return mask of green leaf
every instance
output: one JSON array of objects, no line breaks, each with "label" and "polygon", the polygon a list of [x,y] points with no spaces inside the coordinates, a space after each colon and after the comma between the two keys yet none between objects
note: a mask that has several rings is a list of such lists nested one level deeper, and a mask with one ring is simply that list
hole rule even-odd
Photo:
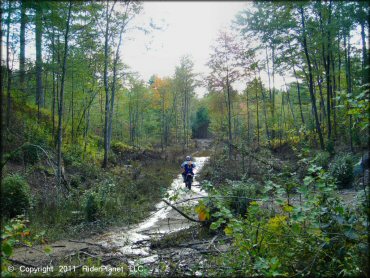
[{"label": "green leaf", "polygon": [[346,237],[352,240],[355,240],[359,238],[359,235],[352,229],[345,231],[344,233]]},{"label": "green leaf", "polygon": [[13,252],[13,248],[9,243],[8,241],[3,241],[2,246],[2,252],[6,257],[10,257],[11,256]]},{"label": "green leaf", "polygon": [[44,248],[44,252],[47,254],[49,254],[53,251],[52,250],[51,246],[45,246]]}]

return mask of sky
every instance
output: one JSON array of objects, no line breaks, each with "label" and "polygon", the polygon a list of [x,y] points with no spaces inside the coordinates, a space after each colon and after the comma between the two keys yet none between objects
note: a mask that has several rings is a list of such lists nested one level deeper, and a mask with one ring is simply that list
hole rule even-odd
[{"label": "sky", "polygon": [[[231,23],[237,13],[249,6],[251,2],[234,1],[222,2],[185,1],[163,2],[144,2],[144,11],[133,21],[131,26],[139,26],[147,24],[151,19],[158,25],[164,26],[163,30],[156,30],[150,35],[146,35],[142,32],[138,31],[132,31],[128,33],[129,37],[124,40],[121,52],[123,62],[129,65],[133,71],[137,71],[146,82],[154,74],[161,77],[174,75],[175,67],[180,64],[180,58],[185,55],[190,55],[194,63],[194,71],[197,73],[207,74],[209,70],[206,64],[209,57],[210,51],[220,29],[228,27]],[[197,88],[197,94],[201,95],[206,92],[206,88]]]},{"label": "sky", "polygon": [[[194,72],[206,76],[210,69],[206,65],[211,51],[211,47],[215,42],[218,32],[222,29],[228,28],[238,12],[248,8],[252,5],[252,1],[143,1],[143,11],[131,22],[131,26],[147,26],[151,20],[157,25],[162,26],[162,30],[155,30],[149,35],[135,29],[128,32],[123,41],[121,52],[122,61],[131,67],[131,71],[138,72],[145,82],[154,74],[162,77],[174,75],[175,67],[180,64],[180,58],[185,55],[190,55],[194,63]],[[35,53],[34,40],[32,43],[28,43],[26,49],[26,57],[34,60]],[[275,76],[275,86],[280,89],[285,87],[283,77]],[[202,96],[208,91],[202,87],[196,89],[197,95]],[[268,86],[267,73],[261,72],[261,79]],[[242,90],[245,85],[241,83],[233,85],[238,91]],[[360,39],[350,40],[358,43],[353,46],[360,48]],[[285,76],[285,81],[288,83],[294,80],[289,76]],[[34,34],[28,34],[27,42],[33,39]],[[17,68],[17,53],[14,65]]]}]

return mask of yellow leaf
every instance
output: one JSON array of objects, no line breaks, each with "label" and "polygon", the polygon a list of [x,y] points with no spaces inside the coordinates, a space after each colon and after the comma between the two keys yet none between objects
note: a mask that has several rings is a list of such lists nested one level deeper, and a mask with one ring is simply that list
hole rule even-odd
[{"label": "yellow leaf", "polygon": [[287,204],[283,206],[283,210],[286,212],[292,212],[293,211],[293,207],[294,206],[290,205]]},{"label": "yellow leaf", "polygon": [[227,226],[224,230],[224,231],[227,236],[231,236],[233,231],[231,227]]}]

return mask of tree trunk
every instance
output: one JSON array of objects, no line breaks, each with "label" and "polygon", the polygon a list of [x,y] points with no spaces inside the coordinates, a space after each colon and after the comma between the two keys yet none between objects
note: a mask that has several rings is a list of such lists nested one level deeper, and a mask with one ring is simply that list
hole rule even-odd
[{"label": "tree trunk", "polygon": [[231,161],[232,151],[232,139],[231,122],[231,103],[230,90],[229,77],[229,73],[227,68],[226,83],[226,87],[227,85],[226,91],[227,89],[228,114],[228,127],[229,149],[229,158]]},{"label": "tree trunk", "polygon": [[328,13],[329,13],[328,17],[327,40],[328,46],[327,44],[326,61],[326,72],[327,92],[327,116],[328,140],[332,139],[331,138],[332,127],[331,122],[331,107],[332,91],[331,78],[330,67],[331,63],[330,59],[331,47],[331,36],[330,32],[331,18],[331,11],[332,1],[330,0]]},{"label": "tree trunk", "polygon": [[266,104],[266,96],[264,91],[261,77],[260,73],[260,69],[258,67],[259,81],[260,87],[262,95],[263,105],[263,110],[265,123],[266,135],[268,140],[269,146],[270,144],[270,136],[268,124]]},{"label": "tree trunk", "polygon": [[332,95],[332,102],[333,120],[333,126],[334,140],[335,140],[337,135],[336,118],[336,90],[337,90],[335,74],[335,63],[333,53],[333,51],[331,51],[331,61],[332,71],[331,69],[332,75],[333,86]]},{"label": "tree trunk", "polygon": [[323,137],[317,113],[316,101],[315,96],[313,90],[313,80],[311,63],[310,58],[308,51],[305,26],[304,13],[303,7],[300,7],[300,11],[301,17],[302,26],[303,46],[307,62],[309,74],[309,89],[311,100],[314,115],[316,124],[316,128],[319,136],[320,146],[322,150],[325,150]]},{"label": "tree trunk", "polygon": [[70,22],[72,5],[72,1],[70,1],[69,4],[68,15],[67,19],[65,36],[64,47],[64,54],[62,70],[61,83],[60,96],[58,114],[58,128],[57,161],[57,177],[59,185],[61,183],[62,175],[62,152],[61,154],[62,146],[62,132],[63,134],[62,125],[63,112],[64,90],[64,86],[66,73],[66,69],[68,52],[68,38],[70,26]]},{"label": "tree trunk", "polygon": [[274,127],[275,123],[275,86],[275,49],[273,45],[272,48],[272,85],[272,127],[273,125],[272,132],[272,138],[275,138],[275,131]]},{"label": "tree trunk", "polygon": [[266,64],[268,76],[269,92],[269,97],[271,103],[272,101],[271,85],[270,76],[269,61],[268,53],[267,48],[266,46],[266,62],[267,62]]},{"label": "tree trunk", "polygon": [[246,99],[247,117],[247,136],[248,144],[250,144],[250,116],[249,101],[249,97],[248,90],[246,90],[246,94],[247,100]]},{"label": "tree trunk", "polygon": [[41,8],[42,3],[40,2],[36,4],[36,10],[35,21],[36,29],[35,27],[36,45],[36,102],[38,109],[38,120],[40,120],[40,108],[43,107],[44,101],[43,91],[42,86],[42,28],[43,30],[42,21],[42,6]]},{"label": "tree trunk", "polygon": [[90,124],[90,105],[87,110],[86,123],[86,127],[84,131],[84,154],[86,153],[87,145],[87,137]]},{"label": "tree trunk", "polygon": [[183,122],[183,153],[185,152],[186,142],[186,98],[187,100],[186,95],[186,90],[184,90],[184,94],[182,106],[183,120],[182,118]]},{"label": "tree trunk", "polygon": [[367,53],[366,44],[365,39],[366,41],[365,34],[365,20],[361,21],[361,31],[362,49],[362,72],[363,70],[362,84],[366,84],[368,83],[367,79],[369,78],[368,73],[368,71],[370,70],[366,69],[367,61]]},{"label": "tree trunk", "polygon": [[[256,86],[256,116],[257,132],[257,146],[259,147],[260,139],[259,128],[260,130],[259,121],[259,113],[258,96],[258,91]],[[256,82],[257,82],[256,76],[255,78]]]},{"label": "tree trunk", "polygon": [[[3,124],[3,87],[1,84],[0,89],[0,161],[3,161],[3,129],[4,131]],[[3,35],[3,27],[1,23],[0,26],[0,57],[2,57],[3,47],[3,41],[2,43]],[[0,181],[2,181],[3,175],[3,167],[0,167]],[[0,81],[3,85],[3,72],[4,71],[0,70]],[[2,9],[0,9],[0,18],[2,18]]]},{"label": "tree trunk", "polygon": [[119,51],[121,44],[123,31],[124,31],[125,24],[123,22],[122,24],[119,35],[119,39],[115,55],[115,58],[113,64],[113,76],[111,92],[112,92],[110,104],[111,104],[110,111],[109,121],[108,124],[108,151],[110,148],[112,133],[112,128],[114,109],[114,104],[116,88],[117,72],[117,66],[119,58]]},{"label": "tree trunk", "polygon": [[75,139],[75,134],[74,117],[74,67],[73,58],[72,60],[72,66],[71,83],[71,114],[72,118],[71,125],[71,136],[72,144],[74,143]]},{"label": "tree trunk", "polygon": [[108,74],[108,59],[109,59],[108,55],[109,45],[108,47],[109,41],[109,33],[110,15],[113,9],[115,2],[114,3],[109,13],[109,1],[107,1],[106,4],[106,26],[104,38],[105,41],[104,46],[104,77],[105,99],[105,110],[104,115],[105,113],[104,128],[104,158],[102,168],[106,168],[108,164],[109,142],[109,138],[108,125],[109,121],[110,111],[109,101],[110,101],[109,97],[110,91],[109,93]]},{"label": "tree trunk", "polygon": [[12,3],[10,0],[8,3],[8,10],[7,25],[6,46],[6,52],[7,52],[6,56],[7,62],[6,61],[7,77],[7,111],[6,116],[7,114],[6,121],[6,125],[9,129],[10,124],[11,110],[11,91],[10,93],[11,85],[11,74],[12,76],[10,65],[10,28]]},{"label": "tree trunk", "polygon": [[298,132],[298,130],[296,118],[295,116],[292,101],[291,103],[290,93],[288,89],[287,85],[285,81],[285,78],[283,77],[284,82],[287,94],[287,99],[289,106],[292,116],[294,125],[297,132]]},{"label": "tree trunk", "polygon": [[20,89],[23,93],[25,90],[25,42],[26,12],[26,0],[22,0],[21,3],[21,8],[20,29],[20,47],[19,64],[20,84]]},{"label": "tree trunk", "polygon": [[296,80],[297,90],[298,95],[298,99],[299,105],[300,113],[302,124],[305,124],[303,112],[302,106],[301,95],[300,89],[300,85],[298,81],[297,75],[294,64],[293,67],[293,69]]},{"label": "tree trunk", "polygon": [[[352,82],[351,78],[350,61],[350,39],[348,35],[348,44],[347,42],[347,38],[345,33],[344,37],[345,53],[346,70],[346,74],[347,92],[348,96],[352,96]],[[350,113],[349,118],[349,131],[350,147],[352,153],[353,151],[353,141],[352,122],[352,116]],[[349,109],[349,105],[347,105],[347,110]]]}]

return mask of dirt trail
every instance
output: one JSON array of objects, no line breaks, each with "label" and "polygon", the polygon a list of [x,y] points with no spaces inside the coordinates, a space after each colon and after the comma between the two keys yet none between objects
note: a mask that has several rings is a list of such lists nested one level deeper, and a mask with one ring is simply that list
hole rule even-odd
[{"label": "dirt trail", "polygon": [[[157,211],[144,221],[132,228],[118,232],[105,233],[97,238],[97,242],[110,250],[115,250],[114,254],[129,255],[136,255],[140,256],[141,261],[145,262],[156,259],[158,257],[150,251],[150,240],[166,234],[181,230],[189,227],[192,223],[166,204],[163,201],[157,204]],[[199,183],[195,179],[191,191],[185,188],[181,175],[179,175],[173,182],[168,192],[169,196],[166,201],[170,201],[171,197],[176,196],[176,202],[180,202],[192,198],[206,195],[205,191],[200,191]],[[197,165],[197,170],[195,173],[201,169],[208,158],[206,157],[196,157],[195,161]],[[190,201],[185,203],[190,206],[193,202]]]},{"label": "dirt trail", "polygon": [[[15,260],[25,262],[26,264],[38,266],[42,265],[55,265],[62,260],[77,254],[79,256],[84,253],[87,257],[101,257],[105,258],[114,257],[120,257],[130,264],[136,264],[138,259],[142,263],[149,263],[156,260],[158,256],[150,247],[151,240],[167,234],[181,230],[190,227],[192,223],[162,201],[156,205],[156,211],[148,218],[139,224],[129,227],[124,227],[90,238],[75,241],[65,240],[54,242],[51,246],[53,250],[51,254],[47,255],[37,245],[33,248],[20,248],[16,249],[12,258]],[[185,188],[181,174],[173,181],[168,191],[167,201],[173,203],[175,198],[179,202],[196,197],[202,196],[206,196],[205,192],[200,190],[199,184],[195,177],[191,192]],[[208,157],[194,157],[197,166],[194,172],[197,174],[207,161]],[[190,201],[182,203],[186,205],[194,205],[195,201]],[[193,215],[194,219],[197,216]]]}]

